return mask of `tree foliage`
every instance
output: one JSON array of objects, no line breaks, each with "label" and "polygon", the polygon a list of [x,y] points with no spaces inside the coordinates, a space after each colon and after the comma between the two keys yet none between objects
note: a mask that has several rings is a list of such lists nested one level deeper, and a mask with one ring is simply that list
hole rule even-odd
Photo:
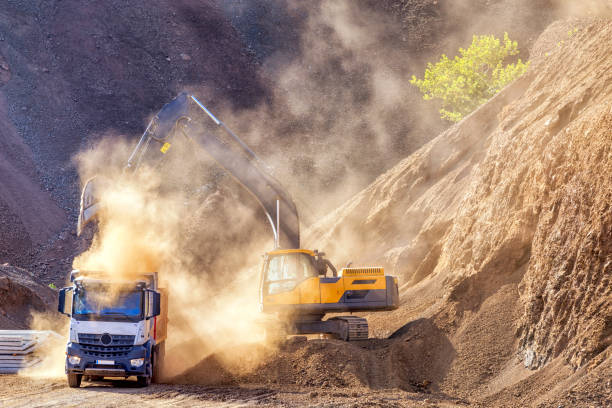
[{"label": "tree foliage", "polygon": [[413,75],[410,82],[418,87],[422,93],[425,100],[440,99],[441,103],[440,113],[442,118],[454,122],[458,121],[488,100],[506,85],[523,74],[530,63],[523,63],[520,58],[514,63],[503,64],[508,58],[519,54],[517,42],[510,40],[506,32],[502,41],[492,35],[474,36],[471,46],[467,49],[459,48],[459,55],[450,60],[444,53],[436,64],[428,63],[423,80]]}]

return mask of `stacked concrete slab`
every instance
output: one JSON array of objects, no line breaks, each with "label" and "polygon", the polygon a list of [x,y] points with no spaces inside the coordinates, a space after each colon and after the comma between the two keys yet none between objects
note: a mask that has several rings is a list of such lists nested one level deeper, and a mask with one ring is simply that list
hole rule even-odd
[{"label": "stacked concrete slab", "polygon": [[37,353],[46,342],[53,341],[57,341],[62,338],[56,333],[52,331],[16,330],[0,330],[0,374],[13,374],[22,369],[35,366],[41,362],[42,356]]}]

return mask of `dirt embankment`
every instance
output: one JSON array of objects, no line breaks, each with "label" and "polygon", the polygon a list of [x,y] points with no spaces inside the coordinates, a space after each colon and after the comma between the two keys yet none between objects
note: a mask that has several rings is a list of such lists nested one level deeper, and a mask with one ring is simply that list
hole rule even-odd
[{"label": "dirt embankment", "polygon": [[[420,319],[407,324],[388,339],[374,339],[352,343],[335,340],[317,340],[295,337],[276,346],[262,346],[258,345],[229,347],[206,358],[184,373],[172,379],[173,383],[208,384],[212,385],[263,384],[290,385],[326,388],[359,388],[368,387],[373,389],[396,388],[412,392],[427,391],[433,379],[441,379],[452,359],[453,353],[452,347],[445,334],[428,319]],[[432,364],[426,361],[423,356],[448,356],[438,359]]]},{"label": "dirt embankment", "polygon": [[21,264],[27,264],[34,248],[44,244],[59,230],[66,220],[64,213],[51,198],[38,185],[35,161],[31,150],[19,135],[9,116],[12,105],[7,99],[2,89],[12,77],[11,68],[0,53],[0,209],[0,261]]},{"label": "dirt embankment", "polygon": [[[326,249],[338,263],[350,260],[366,263],[382,263],[402,280],[402,308],[385,317],[371,316],[371,321],[379,333],[389,333],[417,316],[432,317],[449,337],[456,355],[440,384],[442,390],[468,395],[494,392],[530,375],[518,362],[532,368],[543,367],[548,376],[554,376],[549,368],[557,356],[575,370],[605,350],[612,343],[611,240],[612,218],[610,213],[612,148],[612,67],[610,38],[612,26],[608,20],[590,22],[575,20],[553,25],[536,46],[548,49],[532,62],[529,72],[463,121],[442,134],[381,177],[311,231],[309,242],[326,242]],[[532,392],[523,387],[522,402],[533,403],[543,389],[536,386]]]},{"label": "dirt embankment", "polygon": [[66,220],[65,215],[48,194],[41,190],[37,182],[34,161],[31,151],[22,141],[8,116],[7,103],[4,96],[0,94],[0,173],[0,261],[21,264],[27,264],[34,248],[44,244],[58,232]]}]

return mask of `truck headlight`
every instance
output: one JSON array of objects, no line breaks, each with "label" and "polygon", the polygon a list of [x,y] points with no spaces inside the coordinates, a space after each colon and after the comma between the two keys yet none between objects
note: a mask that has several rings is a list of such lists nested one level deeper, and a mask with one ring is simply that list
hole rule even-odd
[{"label": "truck headlight", "polygon": [[139,358],[135,359],[131,359],[130,362],[131,366],[136,367],[141,367],[144,363],[144,358]]},{"label": "truck headlight", "polygon": [[70,364],[74,365],[78,365],[80,363],[81,359],[79,356],[71,355],[67,357]]}]

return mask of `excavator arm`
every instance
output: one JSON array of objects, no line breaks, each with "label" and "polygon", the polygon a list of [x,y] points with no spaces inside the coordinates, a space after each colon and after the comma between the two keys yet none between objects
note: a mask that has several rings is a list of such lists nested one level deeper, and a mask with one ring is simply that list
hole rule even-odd
[{"label": "excavator arm", "polygon": [[[177,140],[176,133],[180,132],[198,148],[209,155],[251,193],[263,209],[272,228],[276,248],[300,248],[299,218],[296,206],[290,196],[280,183],[266,170],[266,166],[246,144],[192,95],[181,93],[173,100],[164,106],[150,122],[129,159],[125,169],[125,173],[135,172],[144,163],[153,163],[169,153],[172,144]],[[97,186],[103,182],[97,176],[87,181],[82,191],[77,233],[80,234],[85,224],[96,217],[100,209],[100,205]],[[192,112],[200,112],[204,118],[215,123],[213,128],[222,130],[230,137],[222,139],[215,135],[216,131],[212,132],[204,129],[190,116]]]}]

